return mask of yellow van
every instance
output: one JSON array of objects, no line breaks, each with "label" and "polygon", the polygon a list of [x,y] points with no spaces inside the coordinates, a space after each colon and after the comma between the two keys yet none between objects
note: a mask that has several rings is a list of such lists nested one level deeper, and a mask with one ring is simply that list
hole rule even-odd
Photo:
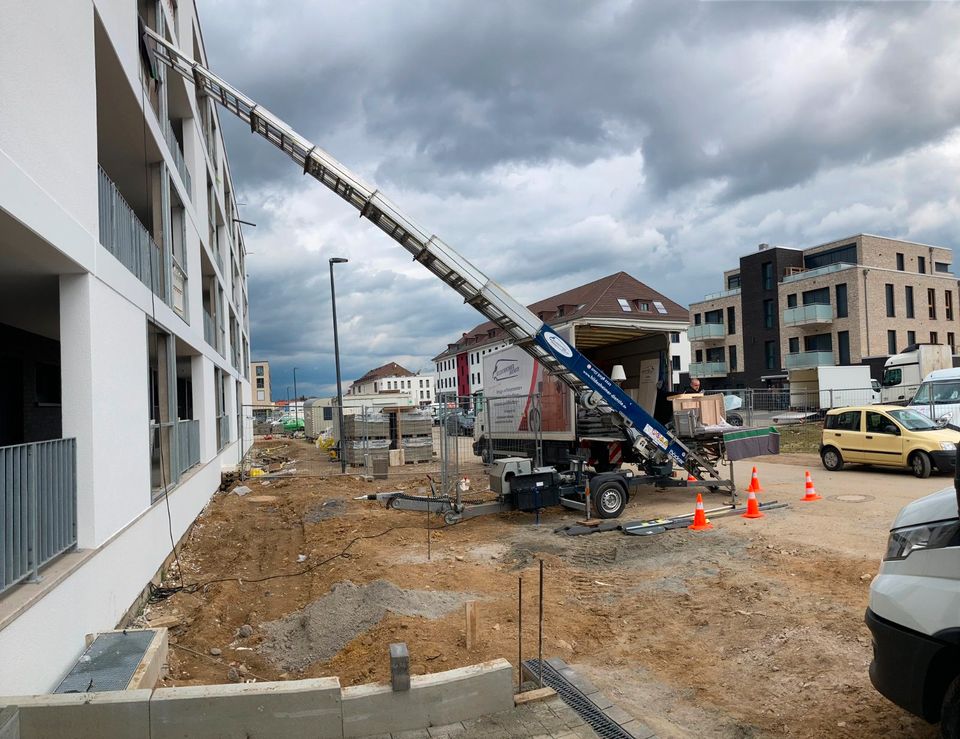
[{"label": "yellow van", "polygon": [[960,432],[939,426],[917,411],[897,405],[870,405],[833,409],[827,412],[821,437],[820,454],[823,466],[828,470],[838,471],[847,463],[909,468],[919,478],[927,478],[934,469],[943,473],[954,473],[956,448],[960,440]]}]

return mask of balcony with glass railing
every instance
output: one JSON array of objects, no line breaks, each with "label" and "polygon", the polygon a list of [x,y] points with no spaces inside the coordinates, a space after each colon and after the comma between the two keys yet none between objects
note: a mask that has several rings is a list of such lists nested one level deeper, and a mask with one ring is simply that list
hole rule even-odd
[{"label": "balcony with glass railing", "polygon": [[722,323],[709,323],[691,325],[688,330],[688,339],[691,341],[701,341],[722,340],[726,335],[726,326]]},{"label": "balcony with glass railing", "polygon": [[834,365],[834,359],[832,350],[823,350],[819,351],[808,351],[791,353],[786,355],[786,369],[800,369],[813,368],[821,366],[830,366]]},{"label": "balcony with glass railing", "polygon": [[175,166],[180,176],[186,190],[188,197],[192,199],[192,183],[190,173],[187,167],[181,145],[177,139],[169,120],[165,120],[163,126],[163,132],[169,150],[173,158]]},{"label": "balcony with glass railing", "polygon": [[783,277],[781,282],[784,284],[796,282],[811,278],[825,275],[855,267],[855,264],[845,263],[841,262],[820,267],[801,271]]},{"label": "balcony with glass railing", "polygon": [[711,293],[704,296],[703,300],[698,302],[704,302],[717,299],[735,296],[741,294],[741,288],[733,288],[727,290]]},{"label": "balcony with glass railing", "polygon": [[828,303],[815,303],[787,308],[783,311],[782,318],[785,326],[798,326],[815,324],[830,323],[833,321],[833,307]]},{"label": "balcony with glass railing", "polygon": [[689,373],[690,377],[702,378],[727,377],[727,363],[724,361],[708,361],[706,362],[691,362],[689,366]]}]

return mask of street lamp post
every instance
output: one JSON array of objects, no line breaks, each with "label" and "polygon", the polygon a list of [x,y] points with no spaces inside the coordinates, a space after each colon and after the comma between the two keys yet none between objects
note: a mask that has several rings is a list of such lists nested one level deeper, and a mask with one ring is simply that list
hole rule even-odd
[{"label": "street lamp post", "polygon": [[298,398],[297,387],[297,379],[296,375],[297,369],[295,366],[293,369],[294,395],[295,419],[295,433],[299,426],[299,409],[297,405]]},{"label": "street lamp post", "polygon": [[346,258],[334,257],[329,259],[333,328],[335,359],[337,390],[338,414],[338,432],[339,436],[338,451],[342,473],[346,472],[344,433],[343,399],[338,338],[338,331],[335,296],[334,265],[349,262]]}]

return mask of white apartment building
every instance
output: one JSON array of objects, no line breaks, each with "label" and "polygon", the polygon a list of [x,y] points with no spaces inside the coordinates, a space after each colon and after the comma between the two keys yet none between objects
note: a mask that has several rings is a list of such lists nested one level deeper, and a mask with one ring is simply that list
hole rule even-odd
[{"label": "white apartment building", "polygon": [[427,375],[421,375],[410,371],[395,362],[391,362],[371,370],[351,384],[347,391],[348,395],[374,395],[400,393],[408,395],[415,405],[424,406],[431,404],[434,400],[434,377]]},{"label": "white apartment building", "polygon": [[691,347],[687,332],[687,330],[670,332],[670,361],[672,380],[672,386],[676,388],[680,387],[680,377],[682,373],[688,373],[691,355]]},{"label": "white apartment building", "polygon": [[36,0],[0,0],[4,39],[0,47],[0,470],[0,510],[36,510],[36,516],[0,516],[0,695],[40,693],[53,689],[83,650],[85,634],[115,628],[171,552],[170,537],[178,541],[220,484],[222,468],[235,465],[252,435],[239,410],[251,401],[249,378],[249,325],[244,247],[216,107],[179,76],[149,69],[139,47],[138,19],[206,62],[194,3],[189,0]]}]

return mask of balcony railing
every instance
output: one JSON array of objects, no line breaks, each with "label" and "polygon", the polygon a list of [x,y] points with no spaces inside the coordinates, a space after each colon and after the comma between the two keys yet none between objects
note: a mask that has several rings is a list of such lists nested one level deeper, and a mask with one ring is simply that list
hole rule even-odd
[{"label": "balcony railing", "polygon": [[169,121],[165,121],[163,125],[164,134],[168,148],[171,153],[178,172],[187,192],[188,196],[192,199],[192,184],[190,174],[185,162],[183,152],[179,142],[176,138],[171,125]]},{"label": "balcony railing", "polygon": [[698,301],[700,302],[733,296],[742,294],[741,293],[742,288],[734,288],[726,290],[708,294],[704,296],[703,301]]},{"label": "balcony railing", "polygon": [[795,326],[826,323],[831,323],[833,319],[833,309],[831,304],[808,304],[787,308],[783,312],[783,321],[785,326]]},{"label": "balcony railing", "polygon": [[212,347],[216,348],[216,326],[213,318],[205,309],[203,312],[203,319],[204,339]]},{"label": "balcony railing", "polygon": [[857,265],[846,263],[836,263],[821,267],[802,271],[783,277],[781,282],[785,284],[824,275],[854,267]]},{"label": "balcony railing", "polygon": [[72,438],[0,447],[0,593],[26,578],[37,579],[40,568],[62,553],[74,547],[77,541],[76,441]]},{"label": "balcony railing", "polygon": [[98,194],[100,243],[159,297],[163,298],[163,261],[160,249],[105,171],[100,167]]},{"label": "balcony railing", "polygon": [[688,339],[691,341],[721,339],[726,336],[726,326],[722,323],[703,323],[690,326],[688,330]]},{"label": "balcony railing", "polygon": [[230,441],[229,416],[223,415],[217,417],[217,430],[218,450],[222,450]]},{"label": "balcony railing", "polygon": [[181,476],[187,470],[200,462],[200,420],[180,420],[177,424],[178,459]]},{"label": "balcony railing", "polygon": [[830,366],[834,365],[833,351],[806,351],[802,352],[791,353],[786,355],[786,369],[795,369],[812,368],[820,366]]},{"label": "balcony railing", "polygon": [[721,377],[727,376],[727,365],[725,361],[709,361],[705,362],[691,362],[689,366],[689,373],[690,377],[702,378]]}]

